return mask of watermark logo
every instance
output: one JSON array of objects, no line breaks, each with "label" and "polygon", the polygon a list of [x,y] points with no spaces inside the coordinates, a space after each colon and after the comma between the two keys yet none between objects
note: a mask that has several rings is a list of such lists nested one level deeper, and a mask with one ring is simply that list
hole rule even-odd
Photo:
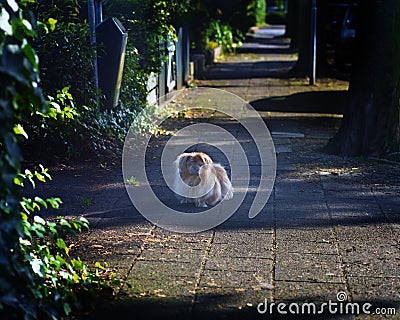
[{"label": "watermark logo", "polygon": [[[235,191],[232,199],[221,202],[200,212],[186,212],[182,206],[178,210],[167,205],[155,193],[149,180],[146,170],[146,155],[151,137],[150,135],[138,135],[134,123],[126,136],[123,150],[122,165],[124,181],[130,181],[134,176],[135,186],[125,183],[126,189],[131,200],[137,210],[148,220],[158,226],[171,231],[188,233],[204,231],[217,226],[231,217],[242,204],[248,190],[250,179],[250,173],[259,182],[252,202],[248,214],[249,219],[256,217],[261,211],[269,199],[274,184],[276,171],[276,156],[273,142],[268,129],[258,112],[241,98],[231,93],[221,90],[209,88],[194,88],[177,91],[160,100],[157,107],[159,112],[155,114],[145,109],[135,118],[135,123],[139,123],[145,119],[159,126],[170,116],[182,111],[202,108],[225,114],[229,118],[233,120],[236,125],[232,131],[219,125],[208,123],[201,123],[191,124],[177,131],[164,146],[161,157],[161,176],[167,186],[176,194],[180,190],[174,190],[175,169],[173,163],[177,156],[193,146],[204,144],[217,148],[229,162],[231,182]],[[252,148],[246,149],[238,138],[239,130],[246,133],[246,140],[251,143]],[[255,176],[250,171],[251,162],[255,159],[259,160],[259,172]]]},{"label": "watermark logo", "polygon": [[377,314],[384,315],[396,315],[396,308],[384,307],[380,307],[374,308],[372,304],[367,302],[363,303],[352,302],[348,301],[348,297],[347,292],[341,291],[336,294],[336,301],[328,300],[328,302],[319,303],[319,304],[311,302],[297,303],[298,302],[286,303],[281,302],[279,303],[269,303],[267,299],[257,305],[257,311],[261,314],[276,314],[285,315],[289,314],[296,315],[314,315],[318,314],[343,315]]}]

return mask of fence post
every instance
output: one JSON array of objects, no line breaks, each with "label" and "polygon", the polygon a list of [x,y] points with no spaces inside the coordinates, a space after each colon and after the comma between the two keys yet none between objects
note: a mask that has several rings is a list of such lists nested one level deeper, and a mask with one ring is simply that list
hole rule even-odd
[{"label": "fence post", "polygon": [[95,57],[93,60],[93,75],[96,88],[99,84],[98,75],[97,55],[96,44],[96,32],[95,28],[96,24],[96,18],[95,5],[94,0],[89,0],[88,3],[88,20],[90,31],[90,43],[92,47],[95,52]]},{"label": "fence post", "polygon": [[183,29],[184,28],[180,27],[177,32],[178,40],[176,44],[176,49],[175,53],[176,59],[176,85],[177,89],[183,88],[182,87],[184,83],[184,79],[183,50]]},{"label": "fence post", "polygon": [[[158,91],[157,98],[159,99],[165,95],[166,95],[167,92],[166,87],[166,81],[167,83],[166,76],[166,63],[164,62],[163,61],[161,70],[158,76]],[[160,41],[160,48],[164,49],[162,50],[166,49],[166,45],[164,41]]]},{"label": "fence post", "polygon": [[175,59],[176,51],[176,47],[174,41],[168,37],[167,40],[166,47],[167,45],[168,59],[166,66],[167,70],[166,71],[166,83],[168,91],[169,92],[170,92],[175,88],[176,84],[176,63]]},{"label": "fence post", "polygon": [[190,70],[190,46],[189,31],[189,27],[186,26],[181,29],[183,29],[182,42],[182,46],[183,66],[183,80],[184,84],[187,84],[189,80]]}]

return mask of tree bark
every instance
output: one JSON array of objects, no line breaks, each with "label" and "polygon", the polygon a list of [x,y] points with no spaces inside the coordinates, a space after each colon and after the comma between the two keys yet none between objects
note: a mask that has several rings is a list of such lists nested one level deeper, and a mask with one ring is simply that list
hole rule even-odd
[{"label": "tree bark", "polygon": [[392,152],[398,152],[400,148],[400,43],[399,35],[400,31],[400,2],[396,0],[362,0],[360,4],[360,27],[356,35],[358,41],[349,88],[349,101],[339,130],[335,136],[325,148],[326,151],[344,156],[383,156]]},{"label": "tree bark", "polygon": [[[291,48],[298,50],[298,60],[294,68],[291,72],[291,75],[301,77],[306,77],[310,75],[311,69],[311,14],[312,0],[290,0],[287,17],[286,36],[291,37]],[[321,76],[325,75],[327,71],[326,48],[326,42],[325,31],[327,7],[326,0],[317,0],[317,7],[318,11],[317,20],[317,75]]]},{"label": "tree bark", "polygon": [[311,53],[310,48],[311,44],[310,40],[311,4],[311,0],[290,0],[289,3],[288,15],[287,30],[287,34],[291,39],[291,49],[297,49],[299,56],[295,67],[290,72],[292,76],[304,77],[308,76],[310,72],[310,55]]}]

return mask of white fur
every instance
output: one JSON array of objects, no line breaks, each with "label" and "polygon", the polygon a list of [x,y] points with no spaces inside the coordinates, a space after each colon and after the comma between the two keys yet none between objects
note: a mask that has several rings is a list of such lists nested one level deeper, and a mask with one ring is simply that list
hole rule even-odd
[{"label": "white fur", "polygon": [[174,163],[176,170],[174,184],[174,190],[180,195],[177,195],[181,203],[194,203],[198,207],[206,207],[209,205],[214,205],[223,200],[228,200],[232,198],[234,190],[224,168],[220,164],[214,163],[208,155],[202,154],[209,158],[211,163],[202,165],[199,170],[200,183],[194,186],[190,186],[191,181],[184,181],[181,177],[180,162],[183,157],[187,157],[197,153],[188,154],[186,153],[179,155]]}]

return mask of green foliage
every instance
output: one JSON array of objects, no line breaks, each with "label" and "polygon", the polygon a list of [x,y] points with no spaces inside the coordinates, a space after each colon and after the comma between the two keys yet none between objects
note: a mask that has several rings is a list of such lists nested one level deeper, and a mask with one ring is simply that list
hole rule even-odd
[{"label": "green foliage", "polygon": [[[18,140],[26,135],[21,124],[31,110],[46,112],[46,105],[40,89],[38,87],[39,78],[38,59],[29,41],[35,36],[34,30],[35,22],[24,6],[20,9],[16,3],[12,1],[5,3],[1,1],[0,6],[1,11],[0,40],[0,91],[0,172],[1,176],[0,183],[0,224],[1,228],[0,239],[0,311],[10,308],[15,308],[23,314],[22,310],[26,309],[27,313],[31,308],[32,298],[26,290],[26,286],[34,283],[34,278],[29,267],[24,262],[25,256],[19,244],[19,239],[25,236],[20,211],[20,187],[13,182],[19,172],[22,158],[20,149],[18,145]],[[25,298],[26,294],[31,298]]]},{"label": "green foliage", "polygon": [[97,116],[100,93],[99,89],[95,86],[93,74],[95,51],[90,45],[89,36],[89,27],[85,18],[81,12],[82,8],[78,0],[48,0],[39,0],[29,3],[29,7],[42,22],[38,23],[38,34],[33,43],[41,64],[40,72],[41,88],[47,97],[48,113],[32,112],[30,118],[25,121],[24,126],[30,133],[30,141],[23,144],[22,148],[27,156],[32,157],[38,154],[45,155],[53,155],[52,160],[56,157],[69,158],[87,152],[91,146],[87,139],[91,137],[95,131],[99,137],[98,128],[94,128],[90,125]]},{"label": "green foliage", "polygon": [[[70,157],[74,152],[79,141],[79,135],[82,131],[81,115],[78,111],[71,93],[69,91],[70,87],[66,87],[61,90],[57,91],[55,97],[47,96],[47,108],[46,112],[34,110],[31,111],[29,119],[22,124],[30,132],[29,139],[22,142],[22,148],[29,156],[36,153],[54,155],[66,157]],[[87,108],[81,107],[81,112]]]},{"label": "green foliage", "polygon": [[147,80],[152,73],[158,73],[166,56],[165,48],[159,43],[175,36],[174,22],[178,25],[184,22],[179,17],[185,16],[190,0],[178,0],[170,1],[150,0],[110,1],[108,7],[104,8],[104,14],[118,17],[129,32],[120,96],[120,104],[111,110],[100,110],[98,103],[100,95],[92,80],[94,51],[89,44],[89,29],[86,18],[82,13],[86,3],[75,0],[51,0],[51,6],[47,0],[38,0],[29,5],[43,23],[39,23],[39,34],[34,44],[41,62],[40,74],[42,81],[42,88],[48,98],[49,114],[34,113],[29,121],[23,122],[23,127],[30,132],[30,140],[23,145],[24,153],[31,157],[35,155],[50,155],[60,158],[69,158],[85,155],[101,154],[103,150],[117,151],[121,149],[122,143],[131,123],[139,111],[147,106]]},{"label": "green foliage", "polygon": [[0,240],[0,312],[10,305],[20,309],[28,309],[32,301],[24,301],[24,292],[17,288],[25,288],[27,283],[33,283],[33,277],[28,266],[23,263],[24,254],[19,245],[19,240],[24,234],[19,201],[20,191],[14,180],[20,170],[21,154],[17,141],[17,137],[26,135],[20,122],[30,107],[44,112],[46,107],[41,92],[36,85],[39,81],[38,74],[38,59],[29,41],[35,34],[33,28],[35,23],[26,10],[20,9],[16,3],[9,1],[9,3],[0,2],[1,15],[0,36],[0,80],[1,84],[0,89],[0,172],[1,176],[0,183],[0,223],[1,227]]},{"label": "green foliage", "polygon": [[[39,85],[39,60],[31,44],[35,36],[35,20],[26,5],[33,0],[21,1],[19,5],[14,0],[0,1],[1,22],[0,31],[0,113],[0,228],[0,317],[10,319],[65,318],[81,307],[85,297],[89,297],[108,287],[109,281],[104,280],[103,272],[107,268],[97,263],[95,274],[91,272],[83,262],[69,257],[69,247],[65,239],[88,227],[88,222],[84,219],[68,221],[61,219],[57,221],[47,221],[37,215],[38,210],[44,211],[48,208],[58,208],[62,200],[58,198],[43,199],[39,197],[27,198],[21,196],[21,188],[27,180],[34,186],[37,181],[45,182],[51,177],[42,165],[38,171],[21,170],[22,158],[19,143],[22,139],[27,139],[31,132],[22,124],[27,124],[32,117],[37,115],[41,119],[51,119],[63,122],[73,118],[76,114],[68,89],[64,89],[46,104]],[[52,29],[56,22],[48,19],[49,28]]]},{"label": "green foliage", "polygon": [[251,25],[247,20],[250,20],[245,16],[246,7],[241,0],[222,1],[208,0],[191,0],[191,6],[187,13],[188,17],[187,22],[190,31],[191,51],[205,54],[206,50],[213,49],[218,46],[222,46],[225,52],[232,52],[236,47],[240,45],[244,38],[243,32],[246,32]]},{"label": "green foliage", "polygon": [[[148,80],[151,75],[159,73],[167,55],[166,48],[160,44],[168,39],[176,39],[175,28],[183,24],[183,18],[188,10],[189,0],[177,0],[171,1],[149,0],[144,1],[134,0],[117,0],[109,2],[105,9],[105,15],[117,17],[128,31],[128,41],[126,50],[124,68],[120,92],[120,102],[118,106],[110,110],[100,111],[94,108],[89,108],[81,112],[79,120],[90,143],[92,148],[99,151],[112,148],[115,152],[119,150],[131,124],[135,119],[141,110],[147,106]],[[146,118],[140,117],[140,124],[137,128],[138,132],[155,131],[154,124]]]},{"label": "green foliage", "polygon": [[125,183],[132,186],[138,186],[139,184],[138,180],[133,176],[130,176],[132,177],[126,179]]},{"label": "green foliage", "polygon": [[34,44],[37,53],[41,62],[40,76],[42,80],[42,89],[47,95],[54,96],[60,88],[69,87],[78,107],[82,105],[96,108],[98,91],[95,89],[93,73],[93,63],[95,55],[94,48],[90,47],[89,34],[90,33],[86,18],[81,13],[82,8],[80,2],[76,0],[50,0],[36,0],[30,7],[38,19],[46,23],[39,23],[38,37]]},{"label": "green foliage", "polygon": [[280,11],[284,11],[285,9],[285,0],[275,0],[275,4],[278,8]]},{"label": "green foliage", "polygon": [[154,0],[116,0],[110,2],[107,12],[111,15],[120,19],[127,30],[129,34],[128,40],[137,49],[140,56],[139,64],[144,71],[148,75],[152,72],[158,73],[166,55],[165,48],[160,43],[167,41],[171,37],[175,40],[175,28],[179,27],[185,24],[185,17],[190,7],[190,0],[172,0],[168,1]]},{"label": "green foliage", "polygon": [[140,66],[141,62],[141,57],[137,50],[133,45],[129,38],[128,39],[127,47],[126,49],[124,69],[120,92],[120,99],[123,103],[123,108],[131,110],[140,110],[145,104],[147,97],[147,81],[149,77],[149,73],[147,72]]},{"label": "green foliage", "polygon": [[[97,119],[98,127],[103,129],[103,134],[110,138],[113,137],[118,141],[123,141],[131,123],[132,123],[139,111],[143,109],[147,103],[147,80],[149,76],[140,65],[140,60],[141,58],[137,50],[132,44],[129,38],[126,50],[124,69],[120,92],[120,104],[115,108],[98,114]],[[102,149],[106,148],[106,145],[98,144]]]},{"label": "green foliage", "polygon": [[222,23],[218,20],[212,20],[209,24],[204,33],[204,37],[206,44],[206,48],[211,43],[216,43],[220,46],[222,46],[224,51],[229,52],[233,52],[236,47],[241,44],[243,38],[243,34],[239,30],[235,30],[226,23]]},{"label": "green foliage", "polygon": [[[102,275],[107,268],[96,266],[96,273],[91,272],[85,263],[79,259],[70,258],[70,248],[64,239],[69,235],[75,236],[84,229],[89,229],[89,222],[84,218],[70,221],[60,218],[55,221],[47,221],[37,215],[29,216],[42,206],[47,208],[47,202],[54,207],[58,206],[59,201],[52,199],[43,200],[36,197],[35,200],[27,199],[22,200],[23,208],[28,208],[29,214],[22,213],[25,237],[19,241],[26,258],[26,263],[30,265],[35,279],[35,287],[31,289],[43,316],[50,318],[63,318],[70,315],[74,311],[81,309],[83,305],[88,303],[87,299],[98,296],[101,291],[108,287],[109,283]],[[112,274],[111,281],[114,282]]]},{"label": "green foliage", "polygon": [[253,19],[254,19],[254,25],[257,26],[262,26],[266,24],[266,0],[251,0],[247,7],[247,15]]}]

